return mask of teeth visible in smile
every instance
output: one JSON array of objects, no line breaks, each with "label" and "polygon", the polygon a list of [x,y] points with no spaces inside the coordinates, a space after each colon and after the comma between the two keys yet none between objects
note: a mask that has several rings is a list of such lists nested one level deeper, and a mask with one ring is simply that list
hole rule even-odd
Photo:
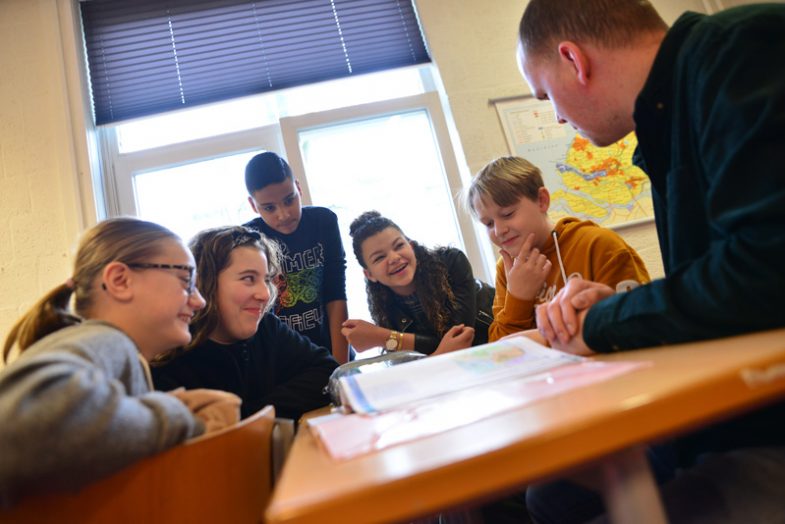
[{"label": "teeth visible in smile", "polygon": [[391,276],[393,274],[396,274],[400,272],[407,267],[407,264],[405,264],[397,268],[390,272]]}]

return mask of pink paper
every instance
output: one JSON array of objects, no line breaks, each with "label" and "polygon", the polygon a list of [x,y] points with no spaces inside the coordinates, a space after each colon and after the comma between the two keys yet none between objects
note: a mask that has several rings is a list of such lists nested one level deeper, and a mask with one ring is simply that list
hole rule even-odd
[{"label": "pink paper", "polygon": [[646,363],[585,361],[560,367],[530,377],[481,386],[433,398],[402,408],[371,415],[355,414],[333,414],[308,420],[308,425],[333,459],[343,460],[466,425],[497,414],[524,406],[545,398],[577,388],[607,380],[647,365]]}]

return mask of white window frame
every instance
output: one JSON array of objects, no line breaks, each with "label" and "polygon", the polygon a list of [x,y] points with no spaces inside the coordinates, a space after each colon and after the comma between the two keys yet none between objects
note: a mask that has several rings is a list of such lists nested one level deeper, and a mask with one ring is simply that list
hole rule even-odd
[{"label": "white window frame", "polygon": [[457,198],[463,186],[454,148],[451,141],[445,116],[442,109],[438,93],[431,91],[423,94],[296,116],[281,118],[280,125],[288,161],[300,183],[304,202],[310,205],[312,201],[299,145],[299,132],[322,127],[336,125],[394,114],[422,110],[427,112],[432,126],[449,189],[455,217],[457,221],[465,252],[477,277],[491,283],[495,281],[495,268],[489,268],[485,261],[481,247],[481,240],[477,235],[471,217],[462,210]]},{"label": "white window frame", "polygon": [[[304,173],[298,147],[286,146],[280,124],[276,124],[129,153],[120,153],[115,130],[111,127],[96,127],[92,120],[86,60],[82,44],[78,0],[56,0],[59,18],[74,141],[73,145],[76,180],[81,196],[81,227],[88,227],[107,217],[124,215],[137,216],[132,174],[161,169],[258,149],[270,150],[287,157],[299,173]],[[454,148],[430,67],[419,67],[427,94],[281,119],[289,125],[305,118],[360,118],[373,112],[420,108],[427,109],[434,127],[466,252],[477,277],[492,283],[496,280],[492,248],[487,238],[479,233],[468,214],[462,211],[455,198],[463,186]],[[311,203],[306,177],[301,174],[305,203]]]},{"label": "white window frame", "polygon": [[225,156],[262,149],[272,151],[283,155],[284,151],[279,125],[274,124],[265,126],[219,135],[128,153],[120,153],[115,128],[103,127],[99,129],[104,169],[109,175],[105,181],[107,208],[110,216],[127,215],[136,216],[138,213],[133,182],[133,176],[149,171],[165,169]]}]

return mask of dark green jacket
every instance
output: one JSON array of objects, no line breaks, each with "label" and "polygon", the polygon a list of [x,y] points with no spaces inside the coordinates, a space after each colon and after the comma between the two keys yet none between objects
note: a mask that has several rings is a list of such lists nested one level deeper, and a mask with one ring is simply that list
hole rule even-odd
[{"label": "dark green jacket", "polygon": [[[665,37],[646,83],[637,100],[634,115],[639,143],[635,161],[651,178],[658,235],[667,277],[592,306],[585,321],[584,338],[592,350],[604,352],[706,339],[785,326],[785,5],[774,4],[734,8],[712,16],[687,13],[678,19]],[[769,441],[784,444],[785,419],[780,419]],[[750,426],[748,443],[764,443],[768,438],[758,439]],[[771,417],[760,425],[761,431],[770,431]],[[730,441],[716,447],[732,447],[738,444]]]}]

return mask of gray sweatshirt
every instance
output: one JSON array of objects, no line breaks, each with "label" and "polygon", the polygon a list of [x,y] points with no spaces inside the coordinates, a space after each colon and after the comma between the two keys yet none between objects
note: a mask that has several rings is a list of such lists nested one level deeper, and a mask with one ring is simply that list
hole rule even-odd
[{"label": "gray sweatshirt", "polygon": [[72,490],[112,473],[142,458],[159,452],[203,432],[203,426],[179,400],[168,394],[152,391],[147,374],[133,341],[121,331],[101,321],[87,321],[79,325],[62,329],[42,339],[22,353],[20,357],[0,372],[0,507],[9,507],[19,496],[28,492],[68,488]]}]

